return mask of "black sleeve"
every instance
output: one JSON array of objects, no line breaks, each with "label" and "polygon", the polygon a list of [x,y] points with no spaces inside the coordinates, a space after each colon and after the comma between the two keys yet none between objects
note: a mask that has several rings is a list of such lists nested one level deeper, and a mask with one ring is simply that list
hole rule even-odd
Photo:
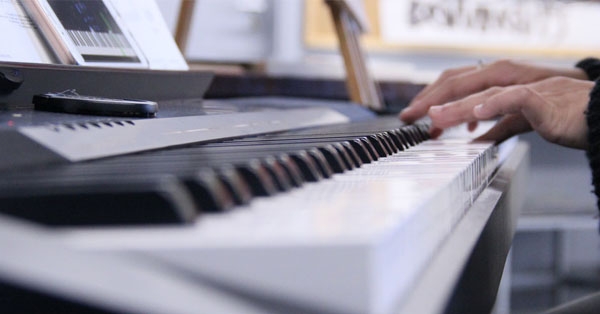
[{"label": "black sleeve", "polygon": [[575,66],[578,68],[582,69],[587,75],[589,79],[593,81],[597,80],[600,76],[600,59],[592,58],[587,58],[578,62]]},{"label": "black sleeve", "polygon": [[594,194],[596,195],[598,208],[600,209],[600,80],[598,80],[590,93],[590,99],[586,113],[586,117],[588,129],[587,139],[589,146],[586,152],[592,172],[592,182],[594,189]]}]

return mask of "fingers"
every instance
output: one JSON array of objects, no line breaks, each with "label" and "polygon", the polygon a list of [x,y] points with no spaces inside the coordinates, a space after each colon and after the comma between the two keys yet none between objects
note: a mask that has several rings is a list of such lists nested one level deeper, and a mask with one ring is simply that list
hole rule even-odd
[{"label": "fingers", "polygon": [[493,128],[479,138],[499,142],[517,134],[532,130],[536,131],[548,141],[566,146],[577,148],[585,148],[587,144],[586,140],[587,128],[585,121],[585,112],[589,99],[589,92],[595,83],[580,79],[584,73],[580,71],[564,71],[532,66],[506,61],[499,61],[482,69],[471,67],[447,72],[437,81],[423,90],[400,116],[402,120],[410,123],[428,113],[432,123],[430,133],[434,138],[440,135],[443,129],[467,122],[469,131],[475,130],[478,120],[487,120],[498,117],[503,117]]},{"label": "fingers", "polygon": [[443,72],[441,76],[433,83],[427,86],[415,96],[407,108],[406,108],[400,113],[399,118],[406,123],[411,123],[425,116],[430,107],[434,105],[438,105],[445,102],[433,104],[431,100],[428,100],[431,94],[438,90],[440,87],[448,84],[447,80],[452,80],[456,77],[469,72],[477,70],[477,67],[473,66],[447,70]]},{"label": "fingers", "polygon": [[[482,67],[466,67],[454,70],[445,71],[438,80],[426,88],[414,98],[413,102],[399,115],[400,119],[408,123],[411,123],[427,114],[429,108],[441,105],[487,89],[496,86],[508,86],[512,84],[517,84],[522,81],[528,82],[543,78],[548,75],[548,71],[521,64],[508,60],[500,60]],[[523,73],[528,73],[529,77],[524,76]]]},{"label": "fingers", "polygon": [[441,84],[447,79],[457,75],[477,69],[477,66],[468,66],[466,67],[457,68],[453,69],[449,69],[443,72],[437,80],[433,83],[428,85],[414,97],[411,103],[418,101],[429,93]]},{"label": "fingers", "polygon": [[494,87],[482,92],[469,96],[458,101],[448,103],[444,105],[431,107],[428,113],[432,122],[432,126],[439,128],[446,128],[458,125],[466,122],[470,124],[469,129],[473,130],[476,125],[476,121],[479,120],[473,113],[473,108],[487,100],[494,95],[501,92],[503,88]]},{"label": "fingers", "polygon": [[520,114],[511,114],[504,117],[500,120],[489,130],[484,134],[475,139],[476,140],[495,141],[493,142],[499,143],[515,135],[531,131],[531,127],[527,120]]},{"label": "fingers", "polygon": [[[550,119],[548,115],[551,114],[547,109],[544,100],[528,85],[519,85],[508,87],[493,87],[483,92],[472,95],[461,100],[445,104],[446,105],[433,107],[428,111],[432,122],[432,127],[442,129],[458,125],[464,123],[468,123],[469,130],[473,130],[478,120],[489,120],[500,116],[509,115],[523,116],[517,125],[510,125],[502,124],[503,130],[498,129],[490,130],[491,133],[487,134],[485,138],[501,139],[505,139],[505,136],[511,136],[519,132],[523,132],[526,127],[529,131],[531,128],[538,129],[543,122]],[[512,118],[505,121],[512,121],[517,118]]]},{"label": "fingers", "polygon": [[473,114],[476,119],[484,120],[503,115],[517,113],[521,113],[524,117],[534,129],[539,129],[545,121],[549,121],[549,115],[553,112],[547,108],[546,103],[542,97],[533,89],[528,85],[519,85],[506,88],[492,96],[484,102],[478,105],[473,108]]},{"label": "fingers", "polygon": [[502,117],[501,121],[479,139],[493,140],[499,142],[517,134],[532,130],[537,131],[542,137],[551,142],[570,147],[579,148],[585,148],[587,144],[586,140],[587,128],[585,121],[585,111],[589,102],[589,93],[593,86],[594,82],[562,77],[555,77],[529,84],[504,87],[496,87],[444,105],[432,107],[429,112],[432,123],[432,128],[442,129],[464,123],[469,123],[469,130],[474,127],[476,121]]},{"label": "fingers", "polygon": [[[429,111],[429,115],[432,121],[432,129],[442,129],[468,122],[468,130],[473,131],[477,125],[478,120],[489,120],[503,115],[501,120],[485,134],[477,138],[477,140],[489,140],[497,142],[501,142],[512,136],[532,130],[530,118],[536,123],[547,117],[539,117],[544,114],[544,102],[528,85],[519,85],[510,87],[494,87],[482,92],[472,95],[461,100],[438,106],[432,107]],[[529,116],[524,116],[525,111]]]},{"label": "fingers", "polygon": [[408,108],[410,109],[401,112],[400,118],[407,123],[411,123],[427,114],[428,110],[431,108],[466,96],[484,90],[490,86],[489,81],[486,76],[496,76],[488,70],[474,68],[474,69],[455,75],[444,80],[436,82],[428,92],[419,99],[414,101]]}]

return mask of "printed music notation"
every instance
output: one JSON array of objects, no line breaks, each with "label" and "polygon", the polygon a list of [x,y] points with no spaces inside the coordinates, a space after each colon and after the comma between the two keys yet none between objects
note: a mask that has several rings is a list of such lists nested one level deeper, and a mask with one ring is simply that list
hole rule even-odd
[{"label": "printed music notation", "polygon": [[0,47],[0,60],[4,61],[27,62],[35,62],[37,63],[50,61],[50,55],[44,50],[42,39],[38,37],[35,25],[24,11],[16,0],[0,0],[0,29],[3,29],[0,33],[0,39],[3,44]]}]

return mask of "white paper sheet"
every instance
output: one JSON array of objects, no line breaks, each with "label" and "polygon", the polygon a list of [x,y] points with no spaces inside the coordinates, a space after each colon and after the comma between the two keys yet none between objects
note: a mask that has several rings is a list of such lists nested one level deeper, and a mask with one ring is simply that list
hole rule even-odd
[{"label": "white paper sheet", "polygon": [[167,70],[188,70],[189,68],[183,56],[177,46],[162,15],[158,6],[154,0],[110,0],[111,3],[121,17],[122,21],[129,30],[148,61],[150,69]]},{"label": "white paper sheet", "polygon": [[32,22],[16,0],[0,0],[0,35],[0,61],[41,63],[47,63],[51,61],[50,56],[45,49],[42,39],[38,35],[35,27]]}]

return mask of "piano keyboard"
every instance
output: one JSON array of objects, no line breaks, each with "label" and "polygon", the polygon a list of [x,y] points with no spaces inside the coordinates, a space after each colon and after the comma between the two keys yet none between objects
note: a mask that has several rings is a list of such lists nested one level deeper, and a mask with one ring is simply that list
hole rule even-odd
[{"label": "piano keyboard", "polygon": [[427,140],[427,125],[401,126],[395,117],[251,137],[224,142],[196,145],[40,169],[27,174],[3,176],[0,201],[4,212],[47,224],[65,226],[57,232],[69,246],[83,251],[129,253],[132,257],[156,260],[224,287],[263,298],[313,306],[309,311],[351,313],[389,313],[399,296],[407,293],[425,264],[484,188],[497,165],[496,147],[489,143],[472,143],[466,139]]},{"label": "piano keyboard", "polygon": [[95,32],[75,30],[68,30],[67,32],[75,44],[80,47],[112,48],[123,49],[131,48],[131,46],[124,35],[117,33],[99,32]]},{"label": "piano keyboard", "polygon": [[496,147],[489,143],[472,143],[467,139],[428,140],[427,124],[401,125],[396,117],[381,117],[376,119],[271,133],[223,141],[216,141],[73,163],[53,164],[26,171],[6,171],[0,178],[0,212],[43,224],[64,227],[55,231],[67,245],[82,251],[129,253],[142,258],[156,260],[220,285],[264,298],[274,298],[316,307],[308,310],[348,313],[388,313],[399,296],[407,293],[426,263],[484,188],[497,165]]},{"label": "piano keyboard", "polygon": [[[330,127],[323,127],[304,131],[262,136],[210,144],[203,144],[73,164],[62,165],[36,171],[8,173],[0,178],[0,211],[50,225],[181,223],[190,223],[203,212],[217,212],[229,209],[233,206],[247,204],[253,197],[271,195],[300,186],[305,182],[318,181],[403,150],[426,139],[426,127],[422,125],[399,127],[396,118]],[[106,207],[107,198],[112,203]]]},{"label": "piano keyboard", "polygon": [[94,56],[98,56],[115,57],[125,59],[129,58],[133,59],[137,59],[137,54],[124,35],[119,33],[99,32],[68,30],[67,33],[81,54],[84,58],[93,60]]},{"label": "piano keyboard", "polygon": [[[510,215],[518,207],[526,170],[526,147],[518,146],[507,155],[489,143],[471,143],[463,135],[428,141],[426,124],[404,126],[394,117],[378,117],[349,103],[300,99],[247,99],[220,101],[200,100],[211,76],[185,72],[108,72],[78,68],[18,68],[26,79],[22,87],[1,98],[9,108],[0,115],[0,142],[5,149],[0,156],[0,222],[5,240],[0,245],[4,258],[0,259],[0,294],[22,296],[23,288],[36,294],[22,297],[24,309],[49,299],[53,305],[69,299],[84,307],[146,313],[291,313],[420,313],[425,304],[436,314],[453,304],[448,293],[461,290],[463,278],[471,282],[468,270],[479,271],[471,265],[480,243],[488,243],[493,236],[494,247],[484,247],[483,259],[494,275],[499,271],[488,260],[501,260],[510,238],[497,242],[496,232],[511,236]],[[135,97],[162,100],[159,118],[133,120],[40,112],[20,106],[30,102],[31,94],[65,89],[64,84],[81,92],[108,97]],[[0,297],[0,310],[12,300]],[[476,285],[480,296],[491,292]],[[15,71],[9,63],[3,70]]]}]

